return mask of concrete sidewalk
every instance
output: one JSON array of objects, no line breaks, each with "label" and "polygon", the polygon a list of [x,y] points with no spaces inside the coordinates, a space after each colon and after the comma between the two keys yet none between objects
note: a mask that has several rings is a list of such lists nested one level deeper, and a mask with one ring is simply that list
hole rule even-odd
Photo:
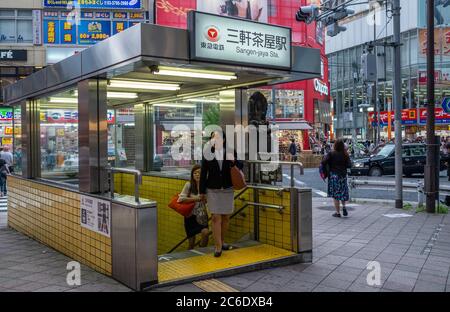
[{"label": "concrete sidewalk", "polygon": [[[349,205],[349,217],[339,219],[331,217],[333,210],[330,200],[316,198],[313,203],[314,259],[313,264],[301,264],[247,273],[219,279],[223,283],[240,291],[249,292],[259,291],[318,292],[366,291],[370,292],[387,291],[450,291],[450,217],[446,215],[429,215],[425,213],[416,214],[392,208],[388,204],[378,203],[356,204]],[[6,213],[0,213],[0,291],[130,291],[125,286],[82,265],[82,286],[69,287],[66,282],[67,271],[66,266],[70,259],[6,227]],[[381,266],[381,286],[369,286],[366,281],[369,271],[365,268],[370,261],[378,261]],[[177,286],[156,289],[155,291],[204,291],[193,284],[186,284]],[[413,215],[406,218],[390,218],[382,215],[404,213]]]}]

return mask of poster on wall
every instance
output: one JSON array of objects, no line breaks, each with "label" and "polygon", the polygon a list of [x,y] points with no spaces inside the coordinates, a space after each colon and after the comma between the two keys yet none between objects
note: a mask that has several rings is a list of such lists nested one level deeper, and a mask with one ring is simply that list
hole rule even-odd
[{"label": "poster on wall", "polygon": [[102,200],[92,197],[81,195],[80,201],[81,217],[81,226],[90,230],[108,237],[110,237],[111,215],[111,205],[109,201]]},{"label": "poster on wall", "polygon": [[[435,0],[435,5],[434,3],[435,8],[434,12],[435,16],[435,25],[437,26],[450,25],[450,8],[448,0]],[[427,0],[419,0],[419,27],[426,27],[427,23]]]},{"label": "poster on wall", "polygon": [[200,11],[215,14],[233,17],[237,17],[255,21],[267,23],[268,21],[268,0],[207,0],[209,1],[201,0],[197,0],[197,10]]}]

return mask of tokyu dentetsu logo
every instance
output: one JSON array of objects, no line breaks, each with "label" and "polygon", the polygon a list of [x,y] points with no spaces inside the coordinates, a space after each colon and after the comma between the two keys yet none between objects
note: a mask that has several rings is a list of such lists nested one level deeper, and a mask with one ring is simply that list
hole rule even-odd
[{"label": "tokyu dentetsu logo", "polygon": [[205,36],[208,41],[213,42],[217,42],[220,38],[220,34],[219,29],[215,26],[208,26],[207,28],[206,26]]}]

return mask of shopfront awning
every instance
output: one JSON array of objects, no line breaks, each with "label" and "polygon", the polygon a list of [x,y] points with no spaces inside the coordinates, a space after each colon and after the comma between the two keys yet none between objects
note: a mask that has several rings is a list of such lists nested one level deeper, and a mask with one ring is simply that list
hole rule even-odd
[{"label": "shopfront awning", "polygon": [[278,124],[280,130],[313,130],[313,128],[305,121],[301,122],[287,122],[277,123],[277,126]]}]

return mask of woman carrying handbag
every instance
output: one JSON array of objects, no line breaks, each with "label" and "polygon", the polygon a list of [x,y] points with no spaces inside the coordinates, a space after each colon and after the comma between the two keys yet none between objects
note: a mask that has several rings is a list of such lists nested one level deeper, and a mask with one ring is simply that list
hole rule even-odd
[{"label": "woman carrying handbag", "polygon": [[184,218],[184,225],[189,244],[189,250],[194,249],[195,245],[195,239],[197,234],[201,234],[200,247],[206,247],[208,244],[209,237],[208,216],[205,204],[199,195],[199,186],[201,173],[201,168],[199,165],[195,165],[191,170],[190,181],[186,183],[182,191],[179,195],[178,200],[179,203],[195,203],[192,213]]},{"label": "woman carrying handbag", "polygon": [[207,160],[204,156],[201,167],[200,190],[202,200],[208,203],[208,208],[212,216],[212,231],[215,243],[215,248],[214,257],[220,257],[223,250],[229,250],[233,247],[224,243],[224,239],[228,228],[230,215],[234,212],[234,195],[231,171],[234,166],[240,169],[243,169],[243,163],[237,160],[237,156],[235,152],[232,155],[226,154],[226,139],[223,132],[217,131],[213,133],[211,140],[206,148],[211,153]]}]

